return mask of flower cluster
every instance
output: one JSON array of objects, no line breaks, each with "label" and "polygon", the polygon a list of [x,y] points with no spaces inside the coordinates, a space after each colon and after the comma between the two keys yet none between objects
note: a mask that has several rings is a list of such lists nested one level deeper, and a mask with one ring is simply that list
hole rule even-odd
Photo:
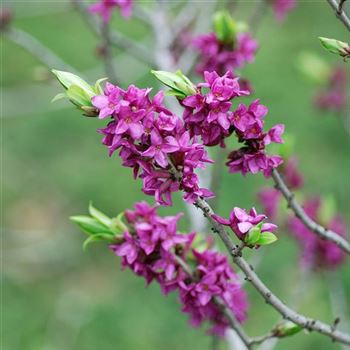
[{"label": "flower cluster", "polygon": [[221,42],[216,33],[209,33],[198,37],[193,40],[193,44],[199,51],[201,56],[200,61],[196,67],[197,73],[201,75],[206,71],[215,71],[222,75],[227,71],[233,71],[242,68],[247,63],[253,63],[258,46],[257,42],[253,39],[249,33],[240,33],[236,35],[236,38],[232,38],[232,42]]},{"label": "flower cluster", "polygon": [[111,20],[112,12],[115,8],[119,8],[123,17],[125,18],[129,18],[131,16],[133,0],[100,0],[100,1],[94,4],[90,5],[89,10],[89,12],[95,14],[99,14],[104,22],[107,23]]},{"label": "flower cluster", "polygon": [[[231,111],[232,104],[231,100],[239,96],[244,96],[249,94],[249,92],[241,89],[237,78],[235,78],[229,70],[226,74],[220,77],[216,72],[204,72],[205,83],[198,84],[196,94],[187,97],[181,102],[185,109],[183,116],[186,128],[190,131],[191,135],[200,135],[205,146],[214,146],[219,144],[224,147],[225,146],[224,139],[235,132],[238,138],[239,142],[244,143],[244,147],[232,152],[229,156],[228,164],[231,173],[240,172],[244,175],[250,172],[254,174],[262,171],[266,177],[270,176],[271,170],[282,163],[282,158],[278,156],[268,156],[265,152],[265,147],[272,142],[279,143],[283,143],[281,136],[284,130],[284,126],[279,124],[270,129],[266,134],[263,130],[264,124],[263,119],[267,113],[267,108],[259,103],[259,100],[255,100],[249,107],[241,103],[235,111]],[[210,90],[205,92],[204,88]]]},{"label": "flower cluster", "polygon": [[272,0],[272,4],[273,10],[275,14],[277,21],[281,22],[284,21],[285,17],[286,17],[287,13],[294,9],[296,5],[296,0]]},{"label": "flower cluster", "polygon": [[[279,167],[279,171],[289,189],[294,190],[300,189],[303,185],[304,181],[303,177],[299,171],[297,165],[297,161],[296,157],[290,157],[286,162]],[[258,193],[258,197],[267,216],[273,220],[277,219],[279,203],[282,195],[278,189],[272,188],[264,188]]]},{"label": "flower cluster", "polygon": [[319,91],[315,96],[314,103],[317,108],[321,110],[327,110],[337,112],[342,112],[346,106],[348,102],[347,89],[347,83],[348,79],[346,70],[340,67],[337,67],[332,70],[328,83],[328,86],[324,89]]},{"label": "flower cluster", "polygon": [[[296,217],[291,217],[288,222],[289,229],[298,241],[302,250],[302,262],[304,266],[315,269],[322,268],[334,268],[340,265],[346,257],[345,252],[334,243],[330,241],[322,239],[309,230],[301,220]],[[315,198],[304,202],[304,209],[306,213],[311,219],[322,222],[327,227],[343,237],[346,233],[346,226],[342,219],[339,215],[333,215],[325,221],[324,215],[320,215],[322,210],[322,202],[320,198]]]},{"label": "flower cluster", "polygon": [[245,210],[238,207],[234,207],[230,214],[229,219],[225,219],[217,215],[214,215],[213,218],[222,225],[229,226],[236,235],[240,240],[245,241],[246,235],[255,227],[259,225],[260,231],[263,237],[265,231],[270,233],[276,230],[277,226],[271,223],[262,223],[267,217],[262,214],[257,214],[255,208],[250,209],[249,214]]},{"label": "flower cluster", "polygon": [[[136,274],[145,278],[146,282],[157,281],[166,295],[171,291],[177,291],[182,305],[182,311],[190,315],[192,326],[198,326],[206,321],[210,321],[212,325],[211,332],[223,336],[228,326],[228,322],[218,305],[214,302],[214,297],[220,298],[233,313],[240,322],[244,321],[247,308],[246,296],[240,285],[237,277],[223,254],[212,251],[207,247],[203,249],[194,249],[195,234],[181,234],[177,232],[177,222],[180,216],[170,217],[159,217],[155,207],[151,207],[145,202],[135,204],[135,210],[128,210],[124,213],[127,220],[128,231],[124,232],[122,240],[110,246],[117,256],[122,257],[122,265],[129,268]],[[184,263],[192,270],[191,276],[184,267]],[[179,264],[179,258],[183,263]]]},{"label": "flower cluster", "polygon": [[[126,91],[107,82],[103,95],[98,95],[92,98],[92,104],[99,110],[99,118],[111,117],[112,119],[106,128],[99,130],[104,136],[103,143],[108,146],[110,155],[116,150],[120,149],[119,153],[124,166],[133,168],[135,178],[138,176],[143,179],[143,192],[148,195],[154,195],[157,202],[163,205],[171,205],[171,193],[180,190],[184,191],[184,199],[189,202],[193,202],[199,197],[210,198],[213,194],[207,189],[199,188],[197,176],[194,172],[196,168],[203,168],[205,164],[212,162],[208,157],[203,145],[190,135],[181,119],[171,113],[163,104],[164,96],[162,90],[151,99],[149,95],[151,89],[140,89],[132,85]],[[170,170],[174,167],[181,172],[181,179],[177,179]]]}]

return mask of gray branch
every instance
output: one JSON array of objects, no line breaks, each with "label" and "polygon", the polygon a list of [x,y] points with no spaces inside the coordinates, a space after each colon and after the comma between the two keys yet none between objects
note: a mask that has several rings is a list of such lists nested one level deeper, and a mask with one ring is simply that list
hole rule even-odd
[{"label": "gray branch", "polygon": [[[132,56],[140,60],[149,65],[154,66],[154,56],[150,55],[148,49],[141,44],[137,42],[131,40],[119,32],[115,31],[110,31],[110,43],[118,48],[122,49],[129,53]],[[102,34],[99,22],[96,18],[88,13],[86,5],[80,0],[71,0],[74,6],[81,14],[83,18],[92,32],[96,35],[100,36]]]},{"label": "gray branch", "polygon": [[330,5],[333,9],[335,13],[337,18],[341,21],[348,30],[349,32],[350,30],[350,20],[343,8],[343,5],[345,1],[341,1],[338,5],[338,2],[335,0],[327,0]]},{"label": "gray branch", "polygon": [[53,68],[67,71],[72,72],[76,72],[76,70],[60,58],[56,54],[43,44],[37,39],[28,33],[19,29],[11,28],[4,32],[4,36],[13,42],[25,49],[38,59],[49,68]]},{"label": "gray branch", "polygon": [[[318,320],[310,318],[298,313],[283,303],[262,281],[255,272],[253,267],[242,257],[242,251],[243,245],[239,246],[235,245],[226,231],[223,225],[218,222],[213,218],[214,212],[210,206],[203,198],[199,198],[194,203],[195,206],[201,210],[204,216],[209,222],[212,227],[213,232],[217,233],[231,256],[233,261],[243,272],[246,278],[262,296],[268,304],[269,304],[286,319],[296,324],[309,331],[315,331],[329,337],[333,340],[345,344],[350,345],[350,334],[345,333],[338,330],[333,326],[324,323]],[[170,166],[169,170],[177,181],[181,181],[182,175],[177,169],[171,161],[169,161]]]},{"label": "gray branch", "polygon": [[288,204],[288,206],[294,213],[304,224],[308,228],[313,232],[318,235],[322,238],[333,242],[344,251],[350,254],[350,243],[345,239],[333,231],[326,228],[318,224],[314,221],[307,215],[302,207],[295,199],[293,193],[289,189],[285,183],[282,177],[275,168],[272,172],[272,177],[275,183],[276,189],[280,191],[286,200]]}]

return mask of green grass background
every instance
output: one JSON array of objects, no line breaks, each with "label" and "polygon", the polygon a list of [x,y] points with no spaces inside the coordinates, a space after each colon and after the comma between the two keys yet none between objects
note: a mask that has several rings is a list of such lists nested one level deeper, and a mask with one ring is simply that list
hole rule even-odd
[{"label": "green grass background", "polygon": [[[55,81],[43,79],[46,74],[40,61],[5,38],[2,42],[2,65],[3,183],[4,281],[3,294],[3,345],[5,350],[136,349],[211,349],[211,338],[205,335],[205,329],[188,328],[187,316],[180,313],[175,294],[163,298],[157,285],[144,289],[144,282],[127,271],[121,272],[118,259],[102,245],[92,246],[85,254],[81,248],[84,235],[68,221],[69,215],[84,213],[90,199],[100,208],[112,215],[132,206],[135,201],[147,199],[140,190],[141,182],[132,180],[130,169],[121,168],[117,155],[109,159],[96,131],[104,122],[84,118],[66,102],[51,105],[50,100],[61,88]],[[325,1],[301,1],[283,25],[276,24],[269,9],[257,34],[261,46],[254,63],[243,72],[252,82],[261,101],[269,107],[268,125],[283,121],[288,132],[294,135],[300,167],[306,178],[305,194],[334,194],[340,210],[349,224],[350,137],[332,114],[320,115],[311,106],[313,87],[305,81],[296,68],[298,54],[305,50],[314,51],[330,62],[347,65],[321,49],[316,36],[335,37],[342,40],[349,40],[348,34]],[[14,26],[32,34],[68,63],[92,81],[104,75],[102,64],[93,52],[98,42],[68,2],[46,1],[4,2],[15,11]],[[293,240],[281,232],[281,239],[273,247],[267,247],[258,269],[262,279],[288,303],[299,284],[298,250]],[[261,176],[230,175],[224,169],[219,194],[220,199],[219,212],[225,216],[233,206],[249,207],[256,203],[256,193],[267,181]],[[325,274],[314,274],[308,278],[298,299],[299,311],[330,323],[334,320],[329,300],[330,278]],[[279,317],[251,287],[247,286],[251,306],[246,327],[250,335],[265,333]],[[117,71],[124,82],[136,83],[142,86],[155,86],[155,80],[148,74],[149,68],[115,50]],[[278,343],[275,349],[340,349],[338,345],[316,333],[306,335],[302,333]],[[145,27],[134,20],[127,22],[115,15],[113,26],[136,39],[151,43],[152,37]],[[341,281],[348,303],[350,298],[350,268],[345,266],[331,276]],[[235,14],[237,19],[245,19],[255,6],[253,2],[241,1]],[[175,196],[175,206],[162,211],[174,214],[183,207],[179,196]],[[186,229],[186,218],[181,227]]]}]

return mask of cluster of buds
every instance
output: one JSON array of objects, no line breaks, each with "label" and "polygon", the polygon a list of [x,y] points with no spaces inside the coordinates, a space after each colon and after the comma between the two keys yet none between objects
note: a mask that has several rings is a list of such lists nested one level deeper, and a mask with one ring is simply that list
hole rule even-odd
[{"label": "cluster of buds", "polygon": [[122,16],[125,18],[129,18],[131,16],[132,10],[133,0],[100,0],[100,1],[89,6],[89,12],[93,14],[97,14],[101,16],[103,22],[107,23],[111,20],[112,13],[115,8],[119,8]]},{"label": "cluster of buds", "polygon": [[116,218],[110,218],[90,205],[90,216],[77,216],[70,218],[75,222],[89,235],[88,242],[101,240],[107,242],[116,255],[122,258],[122,266],[131,270],[137,275],[143,277],[148,284],[155,280],[160,286],[165,295],[172,291],[177,291],[182,305],[182,312],[190,315],[191,325],[199,326],[208,320],[212,326],[209,332],[223,337],[229,324],[220,306],[214,301],[218,297],[240,322],[244,321],[248,307],[245,293],[240,284],[238,277],[229,264],[226,256],[211,249],[209,244],[197,241],[195,233],[185,234],[177,232],[177,223],[181,215],[164,217],[157,216],[157,207],[151,207],[145,202],[135,203],[135,210],[127,210]]},{"label": "cluster of buds", "polygon": [[241,23],[236,23],[228,13],[224,12],[217,12],[214,16],[214,32],[202,35],[193,40],[193,45],[200,51],[200,61],[196,67],[197,73],[201,75],[206,71],[212,72],[213,71],[223,74],[227,71],[233,71],[242,68],[247,63],[253,62],[258,47],[257,43],[246,30],[246,26]]}]

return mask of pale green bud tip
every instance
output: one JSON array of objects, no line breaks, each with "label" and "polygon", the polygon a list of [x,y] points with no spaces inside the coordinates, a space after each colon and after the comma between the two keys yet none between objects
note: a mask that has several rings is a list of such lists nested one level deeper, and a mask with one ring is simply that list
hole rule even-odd
[{"label": "pale green bud tip", "polygon": [[244,241],[248,247],[260,246],[267,245],[274,243],[277,239],[276,235],[271,232],[266,232],[268,231],[261,232],[262,227],[262,223],[252,227],[248,232],[245,237]]},{"label": "pale green bud tip", "polygon": [[116,218],[111,218],[94,207],[90,201],[89,208],[89,212],[90,216],[84,215],[78,216],[74,216],[70,217],[70,220],[76,223],[88,236],[83,245],[84,250],[90,243],[98,241],[103,241],[109,243],[114,243],[122,239],[122,234],[128,229],[122,220],[124,213],[119,214]]},{"label": "pale green bud tip", "polygon": [[227,11],[218,11],[220,12],[216,12],[213,16],[213,24],[214,30],[219,40],[226,43],[234,43],[237,32],[242,29],[241,24],[238,26],[231,16]]},{"label": "pale green bud tip", "polygon": [[96,110],[93,106],[91,102],[92,97],[104,93],[101,87],[101,83],[106,80],[106,78],[100,79],[92,86],[78,76],[73,74],[69,72],[60,71],[52,69],[52,72],[65,89],[65,92],[57,95],[53,98],[52,102],[56,101],[63,98],[67,98],[75,105],[79,108],[83,110],[85,115],[91,117],[96,117],[98,114]]},{"label": "pale green bud tip", "polygon": [[180,99],[184,99],[186,97],[192,95],[196,93],[196,87],[187,76],[186,76],[179,70],[175,73],[164,71],[156,71],[152,70],[151,73],[161,82],[165,85],[170,88],[169,94],[175,96]]},{"label": "pale green bud tip", "polygon": [[303,329],[302,327],[290,321],[287,321],[278,325],[277,325],[273,331],[275,336],[278,337],[284,337],[293,335],[299,332]]},{"label": "pale green bud tip", "polygon": [[323,47],[328,51],[332,53],[337,54],[343,57],[349,57],[350,55],[350,47],[348,43],[340,41],[341,40],[332,39],[323,37],[319,37],[319,41],[320,40]]}]

